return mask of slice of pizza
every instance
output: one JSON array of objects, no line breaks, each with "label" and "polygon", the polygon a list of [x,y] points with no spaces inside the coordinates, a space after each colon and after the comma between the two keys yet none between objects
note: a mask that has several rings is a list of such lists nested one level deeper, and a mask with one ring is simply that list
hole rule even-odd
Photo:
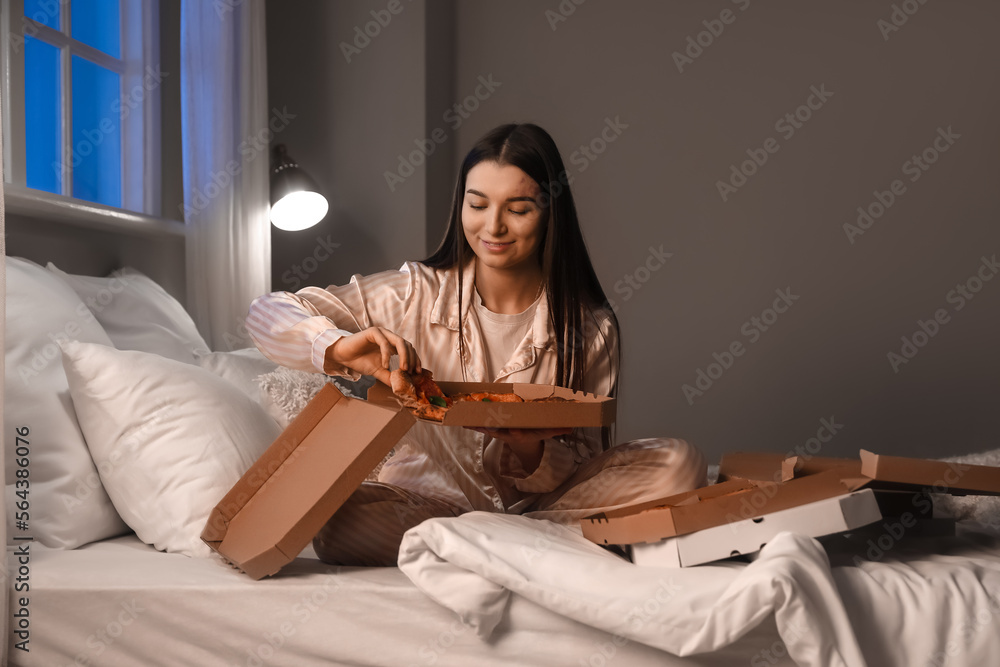
[{"label": "slice of pizza", "polygon": [[[391,389],[405,407],[423,411],[425,414],[417,415],[440,421],[443,417],[444,410],[451,406],[452,402],[443,392],[433,379],[431,371],[424,369],[419,373],[412,373],[398,368],[390,374]],[[430,407],[439,408],[440,412],[432,410],[424,410]]]},{"label": "slice of pizza", "polygon": [[512,393],[482,392],[457,394],[452,397],[453,401],[493,402],[500,403],[525,402],[524,399],[516,394]]}]

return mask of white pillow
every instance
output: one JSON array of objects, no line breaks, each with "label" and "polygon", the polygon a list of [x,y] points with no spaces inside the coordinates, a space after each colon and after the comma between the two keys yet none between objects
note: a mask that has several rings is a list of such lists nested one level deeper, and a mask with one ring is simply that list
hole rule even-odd
[{"label": "white pillow", "polygon": [[[321,374],[305,372],[284,367],[279,368],[258,378],[264,407],[283,429],[298,415],[319,391],[328,383],[333,383],[342,394],[349,397],[366,400],[368,388],[376,381],[372,376],[362,376],[356,383],[344,378],[327,376]],[[394,448],[383,459],[367,476],[366,481],[376,481],[385,462],[395,454]]]},{"label": "white pillow", "polygon": [[124,268],[104,278],[66,274],[49,262],[47,268],[72,288],[87,305],[118,349],[143,351],[194,364],[196,355],[210,353],[209,346],[198,331],[193,321],[181,304],[157,283],[135,269]]},{"label": "white pillow", "polygon": [[104,486],[118,511],[140,539],[160,550],[204,557],[212,552],[199,538],[212,509],[281,432],[280,428],[258,405],[230,383],[199,367],[137,351],[122,351],[106,346],[71,342],[63,345],[63,360],[75,409]]},{"label": "white pillow", "polygon": [[261,391],[258,378],[262,375],[272,372],[278,368],[278,364],[268,359],[256,348],[249,348],[228,352],[213,352],[197,357],[198,364],[203,368],[228,381],[238,387],[245,394],[254,401],[261,402]]},{"label": "white pillow", "polygon": [[312,398],[328,383],[333,383],[342,394],[354,398],[366,399],[368,387],[375,381],[369,376],[363,376],[357,383],[343,378],[301,371],[285,367],[279,367],[274,370],[258,378],[263,404],[275,420],[284,428],[301,412]]},{"label": "white pillow", "polygon": [[[105,491],[89,453],[72,405],[57,341],[72,339],[107,345],[111,342],[88,308],[64,282],[35,263],[17,257],[7,257],[6,264],[5,390],[4,394],[7,513],[8,536],[30,536],[48,547],[69,548],[128,532]],[[17,502],[28,500],[28,530],[17,528]],[[28,481],[26,498],[16,496],[18,470],[27,470]],[[27,429],[26,444],[17,441],[18,428]],[[27,457],[19,456],[18,444],[27,448]],[[28,458],[25,467],[18,466],[18,459]]]}]

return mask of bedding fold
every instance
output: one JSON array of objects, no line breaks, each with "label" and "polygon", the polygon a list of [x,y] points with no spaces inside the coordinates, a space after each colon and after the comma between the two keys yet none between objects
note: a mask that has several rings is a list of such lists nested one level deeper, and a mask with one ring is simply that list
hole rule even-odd
[{"label": "bedding fold", "polygon": [[876,562],[863,561],[832,568],[826,549],[813,538],[783,532],[763,548],[752,563],[729,561],[694,568],[638,567],[583,538],[578,532],[560,525],[519,516],[475,512],[456,517],[429,520],[406,533],[400,551],[400,568],[420,590],[456,614],[484,640],[497,641],[506,605],[517,595],[570,619],[681,657],[717,652],[766,622],[775,622],[790,659],[805,667],[913,666],[961,652],[964,665],[988,660],[1000,650],[1000,604],[1000,540],[994,537],[946,538],[922,542],[916,551],[900,548]]}]

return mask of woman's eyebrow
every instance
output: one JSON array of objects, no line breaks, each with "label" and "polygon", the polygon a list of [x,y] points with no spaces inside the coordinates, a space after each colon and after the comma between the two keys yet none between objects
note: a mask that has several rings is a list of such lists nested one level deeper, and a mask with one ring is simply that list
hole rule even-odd
[{"label": "woman's eyebrow", "polygon": [[[533,203],[536,203],[534,197],[524,196],[519,196],[517,197],[512,197],[505,200],[508,202],[525,201]],[[482,197],[486,199],[489,199],[485,194],[479,191],[469,188],[466,193]]]}]

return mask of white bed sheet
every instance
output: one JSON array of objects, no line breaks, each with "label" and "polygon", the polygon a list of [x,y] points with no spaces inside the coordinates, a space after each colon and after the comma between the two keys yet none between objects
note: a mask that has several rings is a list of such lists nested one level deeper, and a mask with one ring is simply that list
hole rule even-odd
[{"label": "white bed sheet", "polygon": [[[64,665],[137,666],[241,666],[382,665],[396,667],[427,665],[525,666],[600,665],[726,667],[785,652],[772,622],[765,622],[740,641],[713,655],[682,659],[577,622],[518,596],[510,601],[492,639],[486,640],[414,586],[398,568],[332,568],[304,554],[275,577],[256,582],[216,559],[196,559],[158,552],[129,535],[68,551],[52,550],[33,543],[30,552],[30,653],[15,649],[13,636],[9,650],[9,665],[56,667]],[[791,661],[768,661],[760,664],[791,665]],[[11,589],[12,610],[18,609],[16,595]]]},{"label": "white bed sheet", "polygon": [[[507,603],[523,598],[577,621],[665,651],[663,655],[716,655],[768,621],[775,622],[789,654],[802,667],[904,667],[954,665],[995,665],[1000,654],[1000,538],[975,524],[959,524],[958,536],[923,536],[891,520],[826,542],[826,548],[812,538],[785,532],[773,538],[750,565],[733,561],[692,568],[637,567],[616,558],[564,526],[513,516],[476,512],[453,518],[428,520],[405,534],[400,554],[400,568],[419,588],[464,619],[483,637],[502,637]],[[750,659],[751,666],[774,664],[768,658]]]}]

